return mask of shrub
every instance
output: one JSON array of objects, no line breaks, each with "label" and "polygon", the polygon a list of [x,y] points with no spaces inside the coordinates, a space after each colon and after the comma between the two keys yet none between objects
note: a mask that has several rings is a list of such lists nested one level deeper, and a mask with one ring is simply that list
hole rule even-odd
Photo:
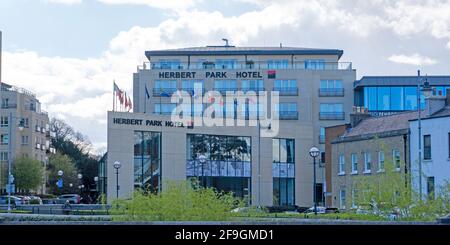
[{"label": "shrub", "polygon": [[171,182],[167,184],[167,188],[159,194],[150,193],[146,194],[140,191],[136,191],[131,200],[114,200],[111,212],[115,214],[113,219],[120,221],[189,221],[228,220],[231,216],[230,211],[240,202],[229,193],[218,192],[211,188],[203,188],[186,181],[184,182]]}]

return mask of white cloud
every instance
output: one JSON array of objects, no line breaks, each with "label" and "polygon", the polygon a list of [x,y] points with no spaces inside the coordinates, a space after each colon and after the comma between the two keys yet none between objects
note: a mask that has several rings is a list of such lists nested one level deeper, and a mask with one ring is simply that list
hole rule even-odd
[{"label": "white cloud", "polygon": [[411,65],[419,66],[424,65],[433,65],[437,63],[437,61],[428,57],[423,56],[416,53],[410,56],[406,55],[393,55],[388,58],[388,60],[395,63]]},{"label": "white cloud", "polygon": [[450,40],[447,44],[447,48],[450,49]]},{"label": "white cloud", "polygon": [[51,3],[61,4],[70,5],[78,4],[82,3],[82,0],[45,0],[46,2]]},{"label": "white cloud", "polygon": [[145,5],[156,8],[167,9],[185,9],[189,7],[195,6],[195,2],[198,2],[198,0],[97,0],[100,2],[106,4],[126,4],[141,5]]}]

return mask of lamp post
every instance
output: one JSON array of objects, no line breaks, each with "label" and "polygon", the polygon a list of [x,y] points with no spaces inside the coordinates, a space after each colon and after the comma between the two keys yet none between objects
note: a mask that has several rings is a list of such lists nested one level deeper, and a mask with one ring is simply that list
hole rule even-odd
[{"label": "lamp post", "polygon": [[[12,165],[13,151],[12,145],[13,145],[12,141],[13,135],[13,121],[14,117],[11,111],[9,114],[9,120],[8,127],[9,125],[8,145],[8,184],[7,188],[8,196],[8,214],[11,210],[11,198],[12,184],[14,180],[14,178],[11,172]],[[22,118],[18,126],[19,130],[22,131],[24,127],[24,122]]]},{"label": "lamp post", "polygon": [[121,167],[121,163],[119,161],[115,161],[117,162],[114,162],[113,166],[116,170],[116,197],[118,200],[119,196],[119,187],[120,189],[119,182],[119,177],[118,179],[119,173],[119,168]]},{"label": "lamp post", "polygon": [[314,214],[317,215],[317,205],[316,188],[316,157],[318,157],[320,153],[319,149],[316,147],[312,147],[309,152],[309,154],[312,158],[313,156],[313,189],[314,207]]},{"label": "lamp post", "polygon": [[61,191],[63,186],[62,177],[64,173],[62,170],[60,170],[57,172],[58,176],[59,176],[57,185],[60,191],[60,195],[62,191]]},{"label": "lamp post", "polygon": [[418,70],[418,74],[417,95],[417,100],[418,122],[418,156],[419,178],[419,194],[420,202],[422,199],[422,149],[422,145],[421,140],[422,142],[421,127],[421,113],[420,102],[421,104],[420,94],[421,90],[423,93],[425,98],[428,98],[430,95],[432,90],[427,79],[428,78],[422,79],[421,80],[420,70]]},{"label": "lamp post", "polygon": [[198,159],[201,164],[202,168],[202,174],[201,179],[202,187],[206,187],[204,181],[204,163],[206,162],[207,158],[204,154],[200,154],[202,155],[199,155]]},{"label": "lamp post", "polygon": [[82,181],[82,177],[83,177],[81,173],[77,174],[77,175],[79,186],[78,186],[80,195],[81,197],[82,192],[81,185]]}]

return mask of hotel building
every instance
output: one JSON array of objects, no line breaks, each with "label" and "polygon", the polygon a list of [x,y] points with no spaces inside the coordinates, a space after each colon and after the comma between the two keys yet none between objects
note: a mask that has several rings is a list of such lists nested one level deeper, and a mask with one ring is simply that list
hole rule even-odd
[{"label": "hotel building", "polygon": [[[325,127],[342,124],[349,121],[349,115],[354,104],[353,89],[356,73],[349,62],[339,62],[344,51],[333,49],[317,49],[282,47],[238,47],[226,45],[164,50],[145,51],[148,61],[133,74],[133,99],[134,109],[133,113],[112,111],[108,112],[108,151],[106,167],[108,201],[116,198],[118,184],[120,198],[129,198],[134,190],[144,187],[156,191],[163,191],[168,181],[179,181],[197,177],[202,185],[233,192],[237,196],[244,198],[253,205],[272,206],[293,206],[310,207],[313,203],[313,191],[317,192],[319,202],[324,203],[323,191],[326,185],[323,165],[317,164],[317,186],[313,186],[313,161],[308,152],[313,145],[325,150]],[[172,119],[178,105],[170,98],[181,91],[201,97],[200,103],[192,103],[182,108],[190,107],[193,120],[182,123]],[[214,109],[213,118],[226,118],[236,122],[238,118],[244,118],[244,125],[210,126],[197,122],[210,108]],[[234,95],[230,101],[230,92],[266,92],[274,97],[269,96],[268,107],[261,106],[261,93],[255,103],[247,98],[244,103],[236,103],[240,95]],[[222,104],[215,100],[208,100],[209,91],[217,91],[228,102]],[[262,124],[261,114],[278,114],[277,120],[269,124]],[[113,165],[117,160],[122,164],[117,176]],[[258,123],[251,125],[248,119],[255,119]],[[272,131],[270,135],[262,134],[263,130]]]}]

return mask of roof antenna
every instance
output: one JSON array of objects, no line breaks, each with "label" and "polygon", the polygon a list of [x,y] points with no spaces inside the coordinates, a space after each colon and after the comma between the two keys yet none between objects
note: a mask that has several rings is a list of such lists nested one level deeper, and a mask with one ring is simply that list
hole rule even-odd
[{"label": "roof antenna", "polygon": [[225,47],[228,47],[229,45],[228,39],[224,38],[222,38],[222,41],[225,41]]},{"label": "roof antenna", "polygon": [[282,43],[280,43],[280,48],[282,48]]}]

